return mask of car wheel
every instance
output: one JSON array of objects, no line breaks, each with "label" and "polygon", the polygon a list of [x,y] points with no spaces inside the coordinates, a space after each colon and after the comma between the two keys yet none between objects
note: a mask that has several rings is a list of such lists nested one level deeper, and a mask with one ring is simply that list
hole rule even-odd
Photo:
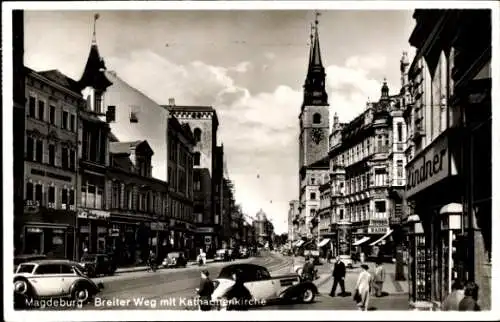
[{"label": "car wheel", "polygon": [[29,295],[31,291],[31,287],[28,281],[24,278],[19,278],[15,280],[14,281],[14,291],[19,294],[28,296]]},{"label": "car wheel", "polygon": [[313,289],[309,287],[308,287],[304,289],[301,295],[301,299],[303,303],[309,303],[313,302],[315,297],[315,293]]},{"label": "car wheel", "polygon": [[85,286],[77,286],[74,291],[73,294],[73,299],[77,301],[82,303],[86,303],[90,298],[90,290]]}]

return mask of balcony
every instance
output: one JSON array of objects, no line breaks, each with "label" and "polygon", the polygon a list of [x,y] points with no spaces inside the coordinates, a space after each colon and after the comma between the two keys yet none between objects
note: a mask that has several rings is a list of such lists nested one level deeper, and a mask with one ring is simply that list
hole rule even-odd
[{"label": "balcony", "polygon": [[395,179],[392,179],[392,186],[404,186],[405,184],[405,179],[399,178]]}]

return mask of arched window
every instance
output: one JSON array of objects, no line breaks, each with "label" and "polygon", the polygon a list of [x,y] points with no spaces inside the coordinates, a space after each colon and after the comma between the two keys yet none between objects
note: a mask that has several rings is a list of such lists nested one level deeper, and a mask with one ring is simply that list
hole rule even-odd
[{"label": "arched window", "polygon": [[318,124],[321,123],[321,115],[319,113],[315,113],[313,116],[313,122],[314,124]]},{"label": "arched window", "polygon": [[197,128],[195,128],[193,132],[195,141],[198,142],[201,140],[201,129]]},{"label": "arched window", "polygon": [[193,157],[194,161],[193,159],[194,166],[199,166],[200,164],[200,158],[201,156],[200,152],[195,152],[193,155]]}]

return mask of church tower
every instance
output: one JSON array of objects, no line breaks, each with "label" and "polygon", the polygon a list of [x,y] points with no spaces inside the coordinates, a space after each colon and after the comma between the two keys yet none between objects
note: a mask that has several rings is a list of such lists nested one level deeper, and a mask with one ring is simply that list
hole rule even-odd
[{"label": "church tower", "polygon": [[319,40],[318,19],[318,14],[317,12],[314,26],[312,27],[308,70],[304,86],[304,93],[303,102],[299,118],[300,122],[299,151],[299,156],[300,168],[310,165],[326,157],[328,153],[329,121],[329,111],[328,96],[325,89],[325,82],[326,74],[322,63]]}]

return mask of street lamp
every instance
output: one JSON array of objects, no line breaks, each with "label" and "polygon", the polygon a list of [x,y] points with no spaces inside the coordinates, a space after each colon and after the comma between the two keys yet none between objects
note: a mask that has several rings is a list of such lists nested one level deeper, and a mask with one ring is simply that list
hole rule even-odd
[{"label": "street lamp", "polygon": [[451,288],[453,263],[453,257],[452,259],[453,251],[453,243],[454,231],[459,231],[462,227],[462,218],[463,208],[461,204],[457,203],[451,203],[442,207],[439,213],[441,217],[441,231],[448,231],[448,292],[451,293]]}]

